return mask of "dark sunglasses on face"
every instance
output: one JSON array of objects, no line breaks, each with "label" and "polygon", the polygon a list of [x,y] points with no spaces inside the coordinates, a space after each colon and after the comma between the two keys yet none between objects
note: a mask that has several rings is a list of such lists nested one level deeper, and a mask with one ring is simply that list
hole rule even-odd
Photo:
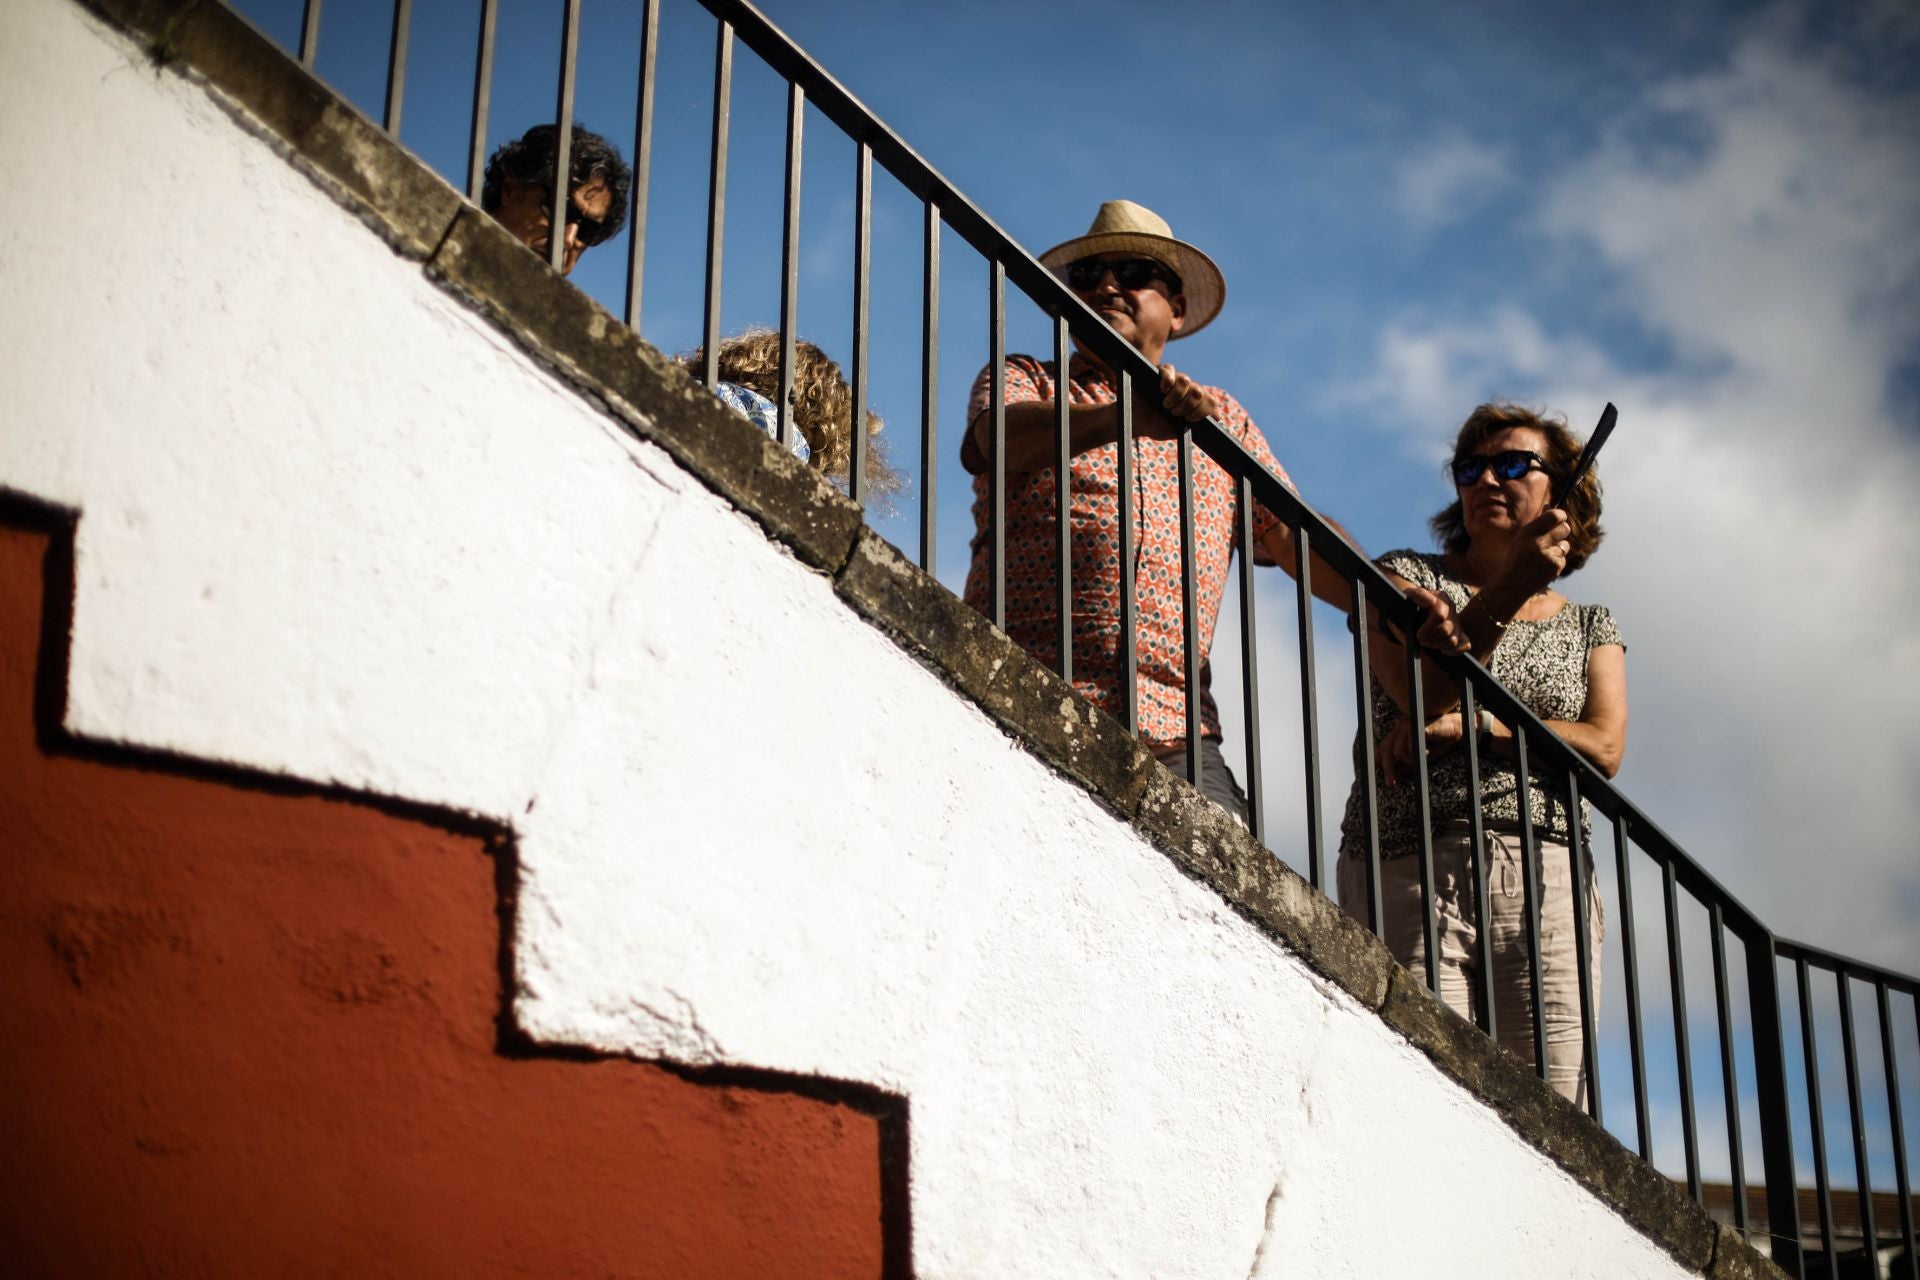
[{"label": "dark sunglasses on face", "polygon": [[1074,290],[1085,291],[1097,287],[1108,271],[1112,272],[1118,287],[1127,290],[1138,290],[1158,278],[1166,283],[1171,294],[1180,294],[1181,286],[1178,277],[1162,264],[1152,259],[1142,257],[1111,260],[1088,257],[1067,264],[1067,281]]},{"label": "dark sunglasses on face", "polygon": [[[591,217],[581,210],[569,197],[565,214],[565,225],[577,226],[579,241],[583,247],[592,247],[606,239],[609,232],[607,223],[604,219]],[[551,187],[541,187],[542,208],[550,210],[552,206],[553,194]]]},{"label": "dark sunglasses on face", "polygon": [[1535,469],[1551,475],[1551,470],[1536,452],[1525,450],[1507,450],[1487,455],[1480,455],[1457,458],[1450,464],[1451,475],[1457,488],[1466,488],[1476,483],[1486,469],[1491,468],[1498,481],[1515,481]]}]

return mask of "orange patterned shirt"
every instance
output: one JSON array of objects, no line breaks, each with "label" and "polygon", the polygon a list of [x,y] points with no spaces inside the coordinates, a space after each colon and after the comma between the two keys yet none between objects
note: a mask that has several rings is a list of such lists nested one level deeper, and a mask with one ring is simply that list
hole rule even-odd
[{"label": "orange patterned shirt", "polygon": [[[1175,441],[1134,440],[1133,546],[1135,562],[1138,735],[1149,749],[1168,750],[1185,746],[1184,657],[1178,446]],[[1117,443],[1076,454],[1070,465],[1073,685],[1107,713],[1122,719]],[[1058,671],[1059,641],[1055,468],[1007,474],[1006,586],[1008,634],[1035,659]],[[1200,711],[1203,738],[1221,738],[1218,712],[1210,691],[1209,653],[1236,541],[1237,488],[1224,470],[1196,450],[1194,523],[1198,565],[1196,592],[1201,669]],[[982,613],[991,612],[990,480],[984,472],[973,477],[975,534],[965,600]],[[1021,354],[1006,360],[1006,401],[1008,405],[1056,399],[1054,365]],[[1220,408],[1216,420],[1291,489],[1291,482],[1240,404],[1218,388],[1208,388]],[[1077,354],[1070,363],[1069,402],[1075,405],[1104,405],[1118,399],[1111,373],[1096,362]],[[970,424],[991,402],[991,367],[977,377],[967,417]],[[1252,513],[1256,542],[1278,522],[1263,506]]]}]

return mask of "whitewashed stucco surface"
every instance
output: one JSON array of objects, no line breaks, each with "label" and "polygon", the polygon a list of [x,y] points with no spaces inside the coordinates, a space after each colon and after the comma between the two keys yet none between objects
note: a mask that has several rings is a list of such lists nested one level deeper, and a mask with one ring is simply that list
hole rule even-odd
[{"label": "whitewashed stucco surface", "polygon": [[[517,938],[520,1019],[535,1038],[694,1063],[723,1062],[861,1080],[911,1098],[913,1246],[920,1275],[1670,1276],[1682,1271],[1369,1015],[1306,970],[842,606],[829,588],[653,447],[634,442],[425,278],[191,83],[154,69],[67,0],[8,0],[0,15],[0,267],[11,305],[1,310],[0,485],[81,510],[68,727],[79,733],[460,808],[513,824],[526,874]],[[68,192],[50,224],[47,190]]]}]

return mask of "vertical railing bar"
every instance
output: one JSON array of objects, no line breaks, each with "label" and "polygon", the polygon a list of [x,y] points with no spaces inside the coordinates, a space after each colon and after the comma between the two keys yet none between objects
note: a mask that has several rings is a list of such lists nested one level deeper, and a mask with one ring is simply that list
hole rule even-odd
[{"label": "vertical railing bar", "polygon": [[1134,389],[1132,374],[1118,372],[1119,436],[1117,444],[1117,509],[1120,580],[1120,664],[1121,722],[1130,734],[1138,732],[1135,572],[1134,491],[1133,423]]},{"label": "vertical railing bar", "polygon": [[1072,578],[1072,481],[1070,363],[1071,353],[1068,323],[1063,314],[1054,319],[1055,409],[1055,494],[1058,636],[1060,659],[1059,673],[1064,681],[1072,683],[1074,670],[1073,589]]},{"label": "vertical railing bar", "polygon": [[[1314,642],[1311,545],[1308,529],[1300,526],[1295,532],[1295,581],[1300,667],[1306,825],[1310,881],[1315,888],[1323,889],[1324,836],[1321,792],[1322,784],[1318,737],[1317,692]],[[1243,514],[1240,550],[1243,585],[1242,611],[1250,616],[1255,606],[1252,584],[1253,553],[1251,513],[1253,498],[1250,480],[1242,478],[1239,508]],[[1252,714],[1248,714],[1248,773],[1256,773],[1258,742]],[[1252,682],[1252,630],[1247,630],[1248,682]]]},{"label": "vertical railing bar", "polygon": [[316,67],[322,0],[305,0],[303,13],[299,60],[310,72]]},{"label": "vertical railing bar", "polygon": [[[625,324],[637,332],[641,324],[655,94],[660,0],[644,0],[636,114],[632,188],[631,225],[628,255]],[[496,0],[486,0],[490,8]]]},{"label": "vertical railing bar", "polygon": [[[490,104],[492,69],[498,0],[483,0],[476,60],[474,102],[471,120],[471,132],[469,149],[467,195],[474,204],[483,202],[488,117]],[[320,0],[311,0],[316,6]]]},{"label": "vertical railing bar", "polygon": [[920,568],[930,574],[936,573],[938,364],[939,360],[939,315],[941,218],[938,207],[930,201],[925,205],[923,243],[923,272],[920,515]]},{"label": "vertical railing bar", "polygon": [[1809,1097],[1809,1118],[1822,1248],[1828,1276],[1838,1276],[1838,1250],[1833,1212],[1816,1032],[1808,963],[1805,959],[1796,959],[1795,966],[1806,1078]]},{"label": "vertical railing bar", "polygon": [[1470,834],[1469,856],[1473,890],[1478,907],[1476,925],[1478,955],[1476,965],[1477,1002],[1480,1009],[1479,1025],[1488,1036],[1497,1037],[1490,888],[1484,815],[1481,794],[1480,739],[1478,728],[1478,710],[1473,682],[1464,679],[1460,685],[1464,743],[1468,768],[1467,790]]},{"label": "vertical railing bar", "polygon": [[1178,445],[1179,513],[1180,524],[1184,699],[1187,781],[1197,789],[1202,787],[1204,771],[1201,759],[1202,734],[1200,712],[1201,662],[1197,600],[1197,546],[1194,529],[1194,465],[1192,429],[1183,429]]},{"label": "vertical railing bar", "polygon": [[1690,1054],[1682,940],[1680,935],[1675,864],[1670,855],[1663,865],[1663,893],[1679,1086],[1685,1159],[1689,1193],[1696,1203],[1703,1204]]},{"label": "vertical railing bar", "polygon": [[1636,934],[1632,893],[1632,876],[1630,848],[1625,820],[1617,818],[1612,823],[1614,838],[1621,925],[1623,968],[1634,1098],[1638,1152],[1643,1160],[1652,1163],[1654,1154],[1647,1086]]},{"label": "vertical railing bar", "polygon": [[[1234,515],[1240,528],[1240,699],[1246,711],[1246,810],[1256,842],[1267,843],[1267,820],[1264,813],[1268,789],[1260,774],[1260,648],[1254,606],[1254,480],[1248,476],[1239,476]],[[1305,715],[1313,717],[1313,699],[1309,697]],[[1311,680],[1311,653],[1307,674]]]},{"label": "vertical railing bar", "polygon": [[1435,887],[1428,752],[1426,747],[1423,675],[1421,653],[1411,620],[1401,622],[1404,633],[1409,699],[1408,715],[1411,719],[1418,836],[1417,852],[1421,891],[1422,926],[1425,952],[1425,980],[1430,991],[1438,994],[1439,949],[1438,912]]},{"label": "vertical railing bar", "polygon": [[1532,788],[1529,770],[1528,742],[1525,731],[1517,725],[1514,739],[1516,771],[1516,796],[1520,821],[1524,919],[1529,969],[1529,993],[1534,1036],[1536,1069],[1543,1080],[1549,1079],[1549,1060],[1544,1013],[1541,967],[1541,898],[1540,855],[1532,815]]},{"label": "vertical railing bar", "polygon": [[710,390],[719,383],[719,351],[721,320],[721,297],[733,41],[733,26],[723,19],[718,23],[708,220],[705,309],[703,323],[703,381]]},{"label": "vertical railing bar", "polygon": [[[1874,983],[1882,1044],[1883,1068],[1889,1096],[1888,1103],[1900,1228],[1907,1265],[1908,1280],[1920,1280],[1920,1249],[1915,1248],[1915,1229],[1900,1090],[1900,1079],[1894,1042],[1887,983],[1878,980]],[[1916,1014],[1920,1017],[1920,1005],[1916,1005]]]},{"label": "vertical railing bar", "polygon": [[549,266],[556,271],[562,271],[566,254],[567,216],[571,208],[571,135],[576,82],[580,0],[567,0],[564,7],[559,84],[555,114],[556,131],[549,228]]},{"label": "vertical railing bar", "polygon": [[996,258],[990,261],[990,289],[989,310],[991,389],[991,434],[989,458],[990,494],[990,560],[991,618],[995,626],[1004,630],[1006,625],[1006,424],[1005,271],[1003,262]]},{"label": "vertical railing bar", "polygon": [[1578,997],[1581,1022],[1581,1047],[1589,1113],[1597,1124],[1604,1124],[1600,1077],[1595,1002],[1589,959],[1593,954],[1589,902],[1596,892],[1583,831],[1584,819],[1577,775],[1570,771],[1567,778],[1569,806],[1567,816],[1572,885]]},{"label": "vertical railing bar", "polygon": [[795,417],[798,267],[803,168],[804,89],[796,82],[789,82],[788,91],[781,263],[779,385],[779,441],[783,449],[792,453],[797,432]]},{"label": "vertical railing bar", "polygon": [[1877,1233],[1873,1214],[1870,1167],[1859,1078],[1850,981],[1844,969],[1835,972],[1839,999],[1842,1045],[1848,1095],[1862,1231],[1869,1258],[1873,1258],[1877,1245]]},{"label": "vertical railing bar", "polygon": [[383,129],[397,140],[400,135],[406,63],[409,37],[412,0],[396,0],[393,17],[390,44],[388,78]]},{"label": "vertical railing bar", "polygon": [[1717,1012],[1730,1173],[1734,1199],[1734,1226],[1744,1237],[1749,1227],[1736,1058],[1734,1051],[1732,1013],[1726,968],[1723,919],[1718,899],[1709,902],[1709,926]]},{"label": "vertical railing bar", "polygon": [[1780,999],[1779,959],[1773,937],[1766,933],[1741,933],[1736,929],[1747,959],[1749,1015],[1753,1038],[1756,1113],[1758,1117],[1772,1259],[1791,1275],[1804,1277],[1804,1251],[1802,1247],[1792,1120]]},{"label": "vertical railing bar", "polygon": [[1354,639],[1357,710],[1357,731],[1360,748],[1355,768],[1362,787],[1366,892],[1369,928],[1378,936],[1384,937],[1385,927],[1382,899],[1378,805],[1375,752],[1376,746],[1373,718],[1373,680],[1369,651],[1369,602],[1362,577],[1356,575],[1351,583],[1354,610],[1350,623]]},{"label": "vertical railing bar", "polygon": [[856,504],[864,502],[866,486],[869,401],[870,278],[872,226],[872,146],[862,139],[857,145],[853,339],[851,376],[853,395],[848,483],[848,495]]}]

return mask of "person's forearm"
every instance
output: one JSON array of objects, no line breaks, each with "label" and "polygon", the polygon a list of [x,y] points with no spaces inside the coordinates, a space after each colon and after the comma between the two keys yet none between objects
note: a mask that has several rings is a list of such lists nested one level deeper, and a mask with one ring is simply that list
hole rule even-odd
[{"label": "person's forearm", "polygon": [[[1338,569],[1316,547],[1309,556],[1312,595],[1346,613],[1351,613],[1353,604],[1351,584],[1344,572]],[[1268,560],[1296,578],[1298,561],[1296,535],[1286,524],[1276,524],[1269,531],[1262,546]],[[1322,516],[1345,542],[1363,559],[1365,554],[1347,531],[1333,519]]]},{"label": "person's forearm", "polygon": [[[1370,654],[1375,675],[1403,714],[1410,714],[1411,695],[1405,647],[1390,639],[1376,626],[1371,633]],[[1423,649],[1421,654],[1422,717],[1428,721],[1457,709],[1461,702],[1459,687],[1454,678],[1443,670],[1430,652]]]},{"label": "person's forearm", "polygon": [[[1035,471],[1053,465],[1057,458],[1057,410],[1055,401],[1028,401],[1005,406],[1006,471],[1011,474]],[[1118,441],[1119,413],[1115,403],[1069,407],[1069,454],[1074,455]],[[979,414],[970,426],[967,450],[963,451],[963,463],[971,473],[985,472],[991,458],[991,411]]]},{"label": "person's forearm", "polygon": [[1529,593],[1496,581],[1477,593],[1460,615],[1460,622],[1472,644],[1471,655],[1483,665],[1487,664],[1504,636],[1507,627],[1530,597]]},{"label": "person's forearm", "polygon": [[[1411,692],[1404,631],[1413,633],[1416,640],[1422,639],[1421,623],[1401,618],[1390,623],[1379,608],[1370,607],[1368,613],[1370,662],[1375,676],[1402,714],[1411,714]],[[1427,722],[1457,709],[1461,702],[1460,687],[1455,677],[1441,666],[1437,653],[1423,644],[1421,650],[1421,719]],[[1414,619],[1426,618],[1424,603],[1414,594],[1410,603],[1424,606],[1412,614]],[[1416,590],[1402,579],[1394,578],[1395,584],[1411,594]]]},{"label": "person's forearm", "polygon": [[[1607,778],[1612,779],[1618,772],[1624,752],[1624,736],[1588,721],[1547,720],[1543,722],[1552,732],[1586,759]],[[1496,720],[1492,732],[1486,736],[1486,744],[1496,754],[1507,760],[1515,757],[1514,735],[1510,727]]]},{"label": "person's forearm", "polygon": [[[1494,584],[1477,594],[1456,617],[1472,645],[1467,654],[1484,666],[1488,665],[1505,634],[1505,630],[1528,597],[1500,584]],[[1430,652],[1422,652],[1423,709],[1429,719],[1460,707],[1462,699],[1458,681],[1441,667]],[[1404,710],[1408,699],[1404,650],[1394,645],[1394,678],[1390,681],[1383,675],[1383,682]]]},{"label": "person's forearm", "polygon": [[[1344,613],[1351,613],[1353,605],[1352,589],[1349,580],[1316,550],[1310,554],[1311,578],[1310,587],[1315,597],[1338,608]],[[1284,566],[1291,575],[1293,571],[1295,560],[1290,558]]]}]

